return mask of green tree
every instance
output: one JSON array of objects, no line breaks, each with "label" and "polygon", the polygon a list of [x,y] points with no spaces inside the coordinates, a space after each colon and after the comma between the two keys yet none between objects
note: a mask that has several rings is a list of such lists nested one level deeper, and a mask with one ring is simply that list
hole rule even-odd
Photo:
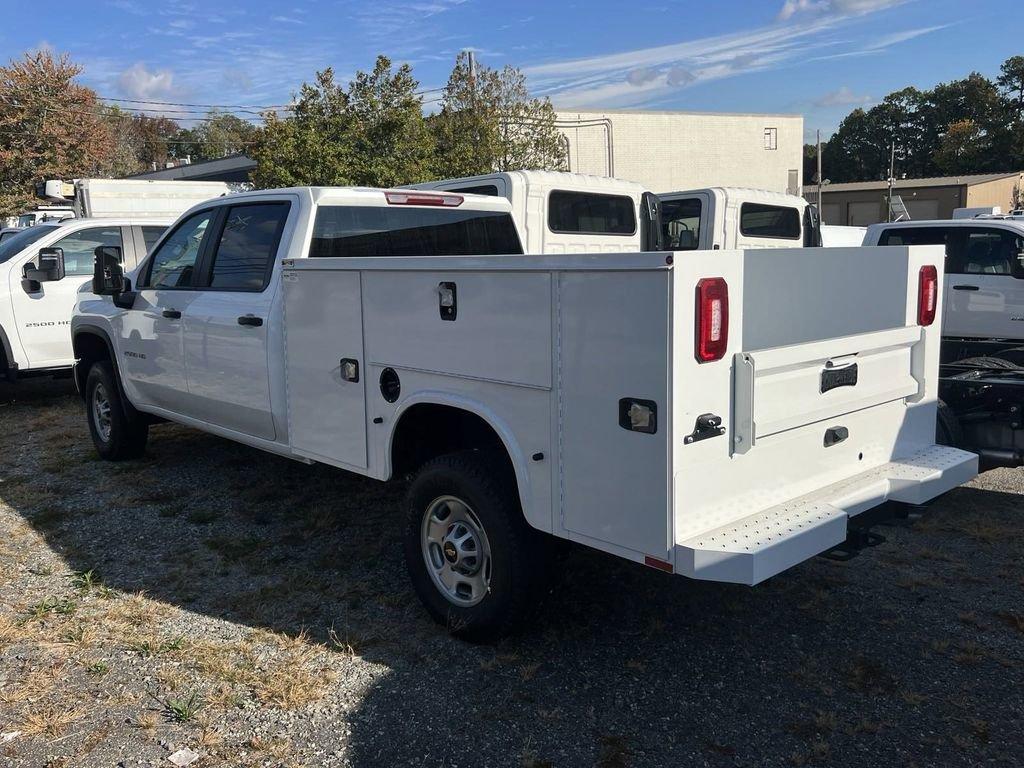
[{"label": "green tree", "polygon": [[194,163],[247,152],[255,142],[260,129],[253,123],[233,114],[212,110],[194,128],[180,129],[174,134],[174,142],[169,148],[170,154],[179,159],[188,156]]},{"label": "green tree", "polygon": [[304,83],[295,98],[292,112],[283,118],[271,110],[264,114],[265,126],[256,137],[252,155],[257,165],[252,177],[256,187],[282,187],[300,185],[347,185],[352,183],[352,163],[351,116],[348,93],[335,82],[333,69],[328,68],[317,73],[314,84]]},{"label": "green tree", "polygon": [[985,156],[989,149],[983,130],[973,120],[962,120],[949,125],[943,135],[939,146],[934,155],[934,159],[939,172],[946,175],[955,175],[974,172],[987,164]]},{"label": "green tree", "polygon": [[1007,59],[1001,66],[1001,74],[997,79],[997,83],[1008,106],[1015,120],[1024,120],[1024,56],[1014,56]]},{"label": "green tree", "polygon": [[435,173],[440,177],[470,176],[505,170],[530,169],[564,170],[567,166],[567,154],[563,136],[555,126],[556,114],[549,100],[530,98],[523,75],[518,69],[508,66],[499,71],[479,65],[471,72],[468,53],[462,53],[458,57],[443,94],[440,112],[429,121],[435,137]]},{"label": "green tree", "polygon": [[432,153],[432,139],[427,129],[422,110],[422,98],[416,93],[418,86],[409,65],[404,64],[394,71],[391,61],[386,56],[378,56],[372,73],[358,72],[350,85],[348,93],[348,107],[351,117],[352,168],[350,175],[353,183],[366,186],[389,187],[418,182],[428,178]]},{"label": "green tree", "polygon": [[44,179],[96,175],[108,167],[113,150],[112,137],[95,92],[77,83],[75,79],[82,70],[65,55],[55,56],[46,50],[29,53],[0,69],[0,213],[7,215],[15,214],[34,203],[34,182]]}]

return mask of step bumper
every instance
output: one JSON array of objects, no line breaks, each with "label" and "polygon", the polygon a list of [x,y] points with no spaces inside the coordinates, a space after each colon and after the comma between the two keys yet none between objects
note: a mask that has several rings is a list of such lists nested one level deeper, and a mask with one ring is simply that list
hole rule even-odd
[{"label": "step bumper", "polygon": [[911,456],[882,465],[793,500],[764,509],[726,525],[693,537],[675,546],[675,572],[697,579],[754,585],[845,541],[849,519],[887,501],[922,504],[970,480],[977,475],[978,458],[975,454],[943,446],[932,446]]}]

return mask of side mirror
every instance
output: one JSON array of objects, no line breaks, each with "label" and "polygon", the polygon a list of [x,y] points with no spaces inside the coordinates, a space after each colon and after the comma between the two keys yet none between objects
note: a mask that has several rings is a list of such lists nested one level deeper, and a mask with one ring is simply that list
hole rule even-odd
[{"label": "side mirror", "polygon": [[39,283],[57,281],[62,280],[65,276],[64,254],[62,248],[56,247],[40,248],[37,264],[27,263],[23,269],[23,278],[27,281]]},{"label": "side mirror", "polygon": [[102,296],[112,296],[121,293],[125,290],[125,280],[123,267],[121,263],[121,248],[114,246],[98,246],[94,251],[94,269],[92,283],[92,293]]}]

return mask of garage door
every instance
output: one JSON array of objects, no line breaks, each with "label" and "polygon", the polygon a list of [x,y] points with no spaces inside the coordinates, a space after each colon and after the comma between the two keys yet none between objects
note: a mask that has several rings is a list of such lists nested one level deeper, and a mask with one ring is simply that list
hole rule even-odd
[{"label": "garage door", "polygon": [[880,203],[874,202],[851,202],[848,206],[848,219],[847,224],[851,226],[866,226],[877,223],[883,220]]}]

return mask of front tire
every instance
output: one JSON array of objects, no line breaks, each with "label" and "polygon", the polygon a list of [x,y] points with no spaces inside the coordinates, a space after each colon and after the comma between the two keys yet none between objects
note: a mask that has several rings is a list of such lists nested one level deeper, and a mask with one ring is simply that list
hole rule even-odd
[{"label": "front tire", "polygon": [[111,363],[105,359],[91,365],[86,380],[85,395],[86,415],[90,433],[95,447],[101,458],[111,461],[119,461],[141,457],[144,452],[148,436],[148,425],[123,397]]},{"label": "front tire", "polygon": [[542,534],[529,527],[523,516],[514,479],[507,467],[493,456],[471,451],[438,457],[428,463],[417,473],[407,495],[407,515],[404,536],[405,560],[414,589],[432,617],[456,636],[472,642],[490,642],[514,631],[528,615],[547,570],[546,546]]}]

